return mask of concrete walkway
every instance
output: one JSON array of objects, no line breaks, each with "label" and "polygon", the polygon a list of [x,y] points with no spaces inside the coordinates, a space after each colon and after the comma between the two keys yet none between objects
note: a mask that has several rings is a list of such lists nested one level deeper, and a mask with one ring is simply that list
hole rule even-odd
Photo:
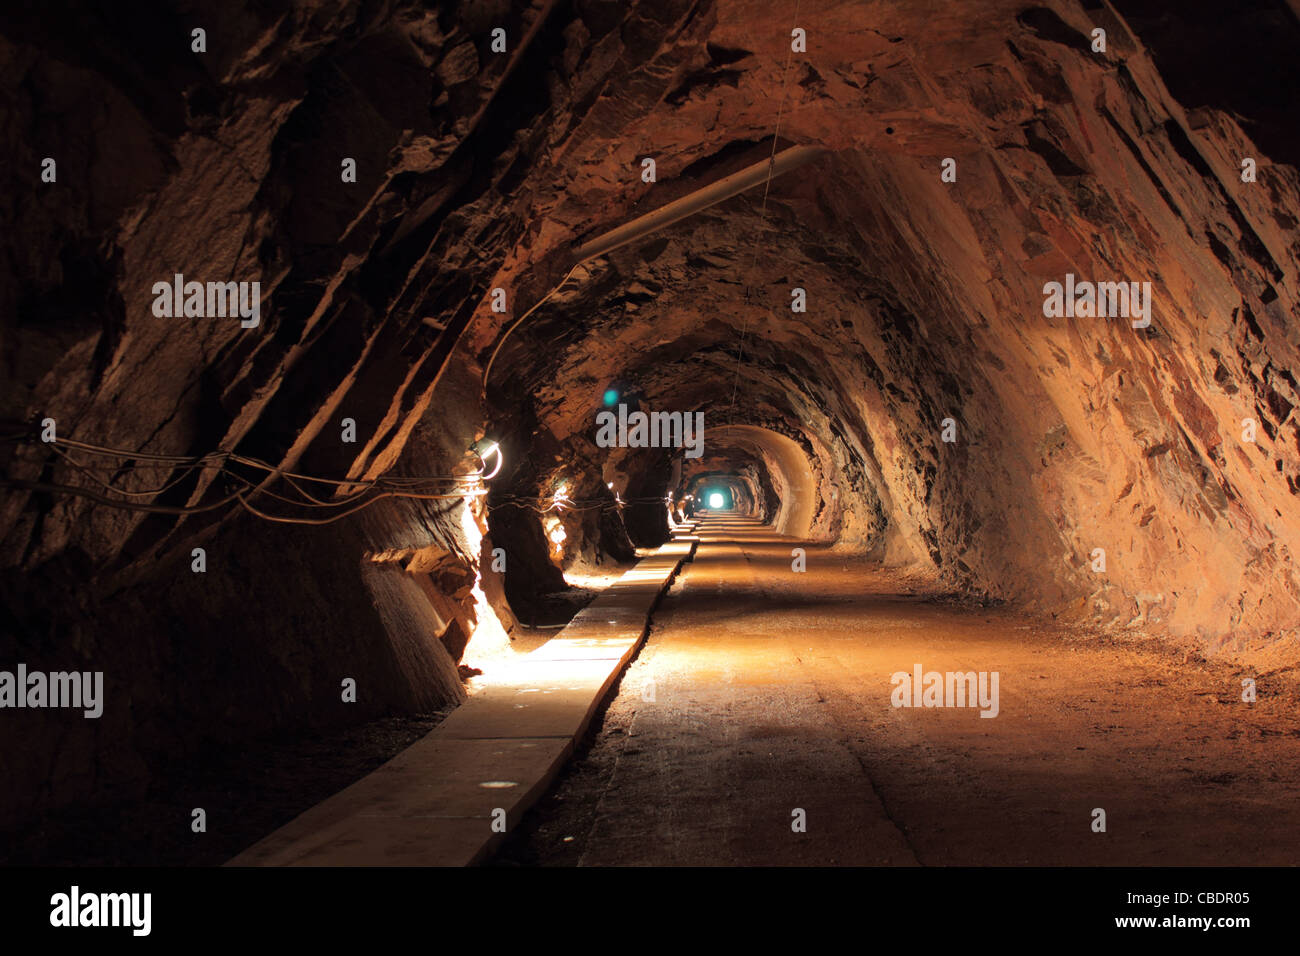
[{"label": "concrete walkway", "polygon": [[587,729],[597,709],[648,633],[650,614],[695,545],[685,527],[675,540],[637,563],[548,642],[509,666],[501,681],[474,695],[424,738],[366,777],[312,808],[231,860],[230,866],[340,865],[345,866],[463,866],[484,860],[532,804],[547,789]]}]

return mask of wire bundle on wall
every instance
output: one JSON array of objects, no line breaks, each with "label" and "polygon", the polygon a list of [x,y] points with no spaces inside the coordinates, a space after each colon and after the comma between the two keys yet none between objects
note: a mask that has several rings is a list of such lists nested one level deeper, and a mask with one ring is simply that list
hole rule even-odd
[{"label": "wire bundle on wall", "polygon": [[[171,490],[197,471],[212,471],[237,486],[219,500],[200,505],[168,506],[114,498],[87,487],[4,477],[5,485],[26,490],[77,495],[116,508],[162,514],[189,515],[205,513],[236,503],[258,518],[274,522],[309,525],[329,524],[360,511],[382,499],[449,500],[486,496],[482,470],[462,475],[384,476],[374,479],[331,479],[283,470],[257,459],[230,452],[214,452],[199,457],[167,455],[116,449],[65,437],[44,444],[66,465],[111,493],[128,499],[153,497]],[[113,476],[129,467],[131,471],[181,471],[154,489],[132,490],[119,486],[95,471],[107,471]],[[313,510],[347,509],[320,519],[271,514],[248,501],[258,493],[297,507]],[[350,492],[334,500],[324,501],[303,487],[310,483]],[[284,482],[296,497],[278,493],[266,486],[277,479]],[[95,464],[76,458],[68,449],[115,462]],[[257,481],[232,469],[233,465],[264,474]],[[29,435],[5,436],[4,440],[37,443]]]},{"label": "wire bundle on wall", "polygon": [[[182,516],[204,514],[235,503],[258,518],[272,522],[308,525],[329,524],[358,512],[383,499],[450,500],[484,497],[488,492],[483,483],[485,470],[459,475],[386,476],[373,479],[331,479],[281,469],[258,459],[223,450],[196,457],[123,450],[62,437],[43,444],[65,465],[102,488],[103,492],[82,486],[4,477],[0,479],[6,486],[32,491],[73,495],[125,510]],[[659,497],[617,498],[531,497],[507,494],[492,502],[491,507],[521,507],[539,514],[618,510],[629,504],[654,504],[663,502]],[[217,501],[187,506],[161,505],[128,499],[156,498],[186,481],[196,471],[212,471],[235,486]],[[259,494],[302,509],[337,511],[327,517],[312,518],[272,514],[248,500]],[[128,467],[131,473],[152,471],[175,472],[156,487],[133,491],[111,480]],[[350,493],[325,501],[306,487],[313,484]],[[9,443],[42,444],[27,433],[0,438]],[[279,479],[292,494],[277,493],[267,486]],[[236,465],[264,475],[256,480],[231,468]],[[73,451],[106,461],[94,464],[74,455]]]}]

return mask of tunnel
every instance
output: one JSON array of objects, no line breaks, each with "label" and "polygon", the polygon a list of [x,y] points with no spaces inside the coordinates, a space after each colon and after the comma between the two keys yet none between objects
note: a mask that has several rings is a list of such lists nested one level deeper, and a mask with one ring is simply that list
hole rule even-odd
[{"label": "tunnel", "polygon": [[1300,274],[1296,4],[1059,0],[775,4],[744,0],[512,0],[115,5],[56,0],[0,11],[0,61],[7,64],[0,470],[0,841],[6,865],[1005,866],[1289,866],[1300,852]]}]

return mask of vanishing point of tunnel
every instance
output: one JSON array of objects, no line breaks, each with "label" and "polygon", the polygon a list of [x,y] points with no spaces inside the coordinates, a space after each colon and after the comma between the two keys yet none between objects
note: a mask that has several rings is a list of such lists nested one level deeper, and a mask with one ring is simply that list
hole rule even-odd
[{"label": "vanishing point of tunnel", "polygon": [[537,0],[118,4],[53,0],[0,11],[5,154],[0,323],[0,863],[21,864],[1145,866],[1295,864],[1300,853],[1300,156],[1300,9],[1293,0],[955,0],[946,4],[886,0]]}]

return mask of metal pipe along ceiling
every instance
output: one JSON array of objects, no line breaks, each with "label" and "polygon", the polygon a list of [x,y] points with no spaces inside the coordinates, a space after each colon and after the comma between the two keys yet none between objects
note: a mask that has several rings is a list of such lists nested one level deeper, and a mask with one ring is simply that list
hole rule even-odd
[{"label": "metal pipe along ceiling", "polygon": [[538,308],[553,295],[582,263],[611,252],[627,244],[651,234],[779,175],[802,166],[826,153],[823,147],[803,145],[790,148],[768,159],[755,163],[576,247],[575,262],[560,282],[507,329],[494,349],[484,370],[483,383],[485,388],[498,354],[511,334]]},{"label": "metal pipe along ceiling", "polygon": [[821,147],[803,145],[790,148],[770,158],[747,167],[636,219],[580,246],[576,252],[579,263],[603,255],[740,193],[773,177],[801,166],[825,153]]}]

